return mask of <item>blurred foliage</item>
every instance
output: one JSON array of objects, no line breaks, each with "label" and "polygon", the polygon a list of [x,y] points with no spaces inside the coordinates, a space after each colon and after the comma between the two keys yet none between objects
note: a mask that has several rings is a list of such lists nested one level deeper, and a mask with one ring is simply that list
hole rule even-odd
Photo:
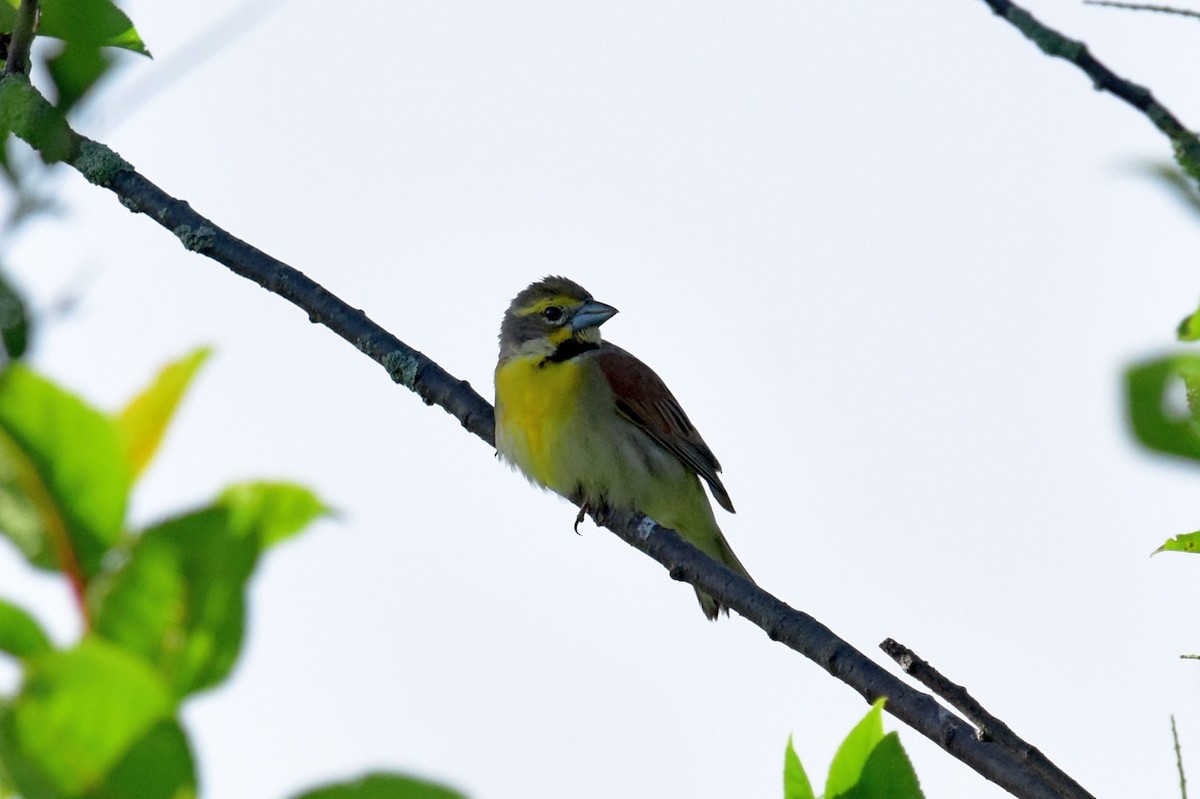
[{"label": "blurred foliage", "polygon": [[[53,642],[35,616],[11,598],[0,596],[0,656],[18,665],[22,678],[14,695],[0,695],[0,799],[189,799],[199,794],[192,748],[178,717],[183,701],[228,679],[241,651],[246,623],[246,590],[263,554],[330,512],[311,490],[289,483],[258,481],[233,484],[207,503],[134,530],[126,517],[130,494],[157,451],[182,398],[211,352],[202,348],[164,367],[149,385],[116,414],[104,413],[21,362],[30,349],[32,327],[27,304],[11,281],[0,272],[0,538],[8,539],[33,568],[61,575],[73,588],[84,631],[80,640],[61,646]],[[150,55],[129,18],[109,0],[42,0],[36,35],[61,40],[34,51],[43,61],[56,103],[48,109],[22,76],[0,78],[0,179],[16,201],[0,229],[0,242],[9,242],[22,223],[55,207],[39,184],[48,170],[26,150],[17,153],[13,132],[34,143],[47,164],[60,156],[38,139],[61,134],[64,121],[115,67],[110,47]],[[400,775],[375,774],[351,782],[330,785],[305,795],[322,799],[461,799],[460,793]],[[0,0],[0,40],[7,42],[21,0]]]},{"label": "blurred foliage", "polygon": [[[115,415],[100,410],[23,364],[12,364],[0,374],[0,535],[12,541],[33,568],[62,574],[75,589],[84,629],[81,639],[61,647],[52,641],[34,615],[8,597],[0,598],[0,655],[20,666],[22,681],[14,695],[0,695],[0,796],[33,799],[187,799],[199,794],[193,752],[178,715],[185,699],[227,680],[241,651],[245,627],[247,587],[262,554],[330,512],[312,491],[291,483],[259,481],[232,484],[208,503],[135,530],[125,517],[131,491],[160,446],[171,418],[210,351],[201,349],[165,366],[144,390]],[[455,791],[407,777],[379,774],[305,794],[322,799],[462,799]]]},{"label": "blurred foliage", "polygon": [[[882,712],[885,701],[880,698],[840,744],[829,769],[823,799],[924,799],[917,776],[896,732],[883,734]],[[784,777],[784,799],[818,799],[789,738],[785,754]]]},{"label": "blurred foliage", "polygon": [[294,799],[465,799],[464,795],[440,785],[412,778],[387,774],[369,774],[358,780],[325,786],[302,794]]},{"label": "blurred foliage", "polygon": [[[1130,427],[1137,441],[1152,451],[1194,463],[1200,463],[1200,353],[1182,351],[1133,364],[1126,370],[1125,379],[1127,416]],[[1146,164],[1143,170],[1163,186],[1191,213],[1200,216],[1200,192],[1188,169],[1168,164]],[[1200,531],[1174,536],[1166,541],[1153,552],[1200,552]],[[1177,339],[1186,343],[1200,341],[1200,309],[1186,316],[1176,327]]]},{"label": "blurred foliage", "polygon": [[[38,190],[47,168],[35,159],[18,157],[29,152],[16,153],[18,131],[23,137],[48,140],[38,149],[44,161],[51,162],[65,156],[62,123],[113,69],[116,63],[110,52],[114,47],[147,56],[151,55],[128,16],[109,0],[41,0],[36,35],[57,41],[35,51],[51,81],[50,92],[56,98],[52,116],[19,86],[10,83],[5,89],[0,107],[0,181],[11,191],[14,201],[10,213],[0,226],[0,359],[0,365],[23,357],[31,344],[31,324],[27,304],[8,276],[3,244],[15,241],[15,232],[26,220],[52,209],[54,205]],[[21,0],[0,0],[0,38],[7,46]]]},{"label": "blurred foliage", "polygon": [[[1127,415],[1131,430],[1139,443],[1157,453],[1168,455],[1193,463],[1200,463],[1200,353],[1183,352],[1153,359],[1135,364],[1126,370],[1125,377]],[[1173,536],[1152,553],[1167,552],[1199,552],[1200,532]]]},{"label": "blurred foliage", "polygon": [[63,574],[77,589],[85,630],[81,640],[62,648],[54,645],[34,616],[9,598],[0,599],[0,652],[18,663],[24,676],[15,696],[0,696],[0,796],[21,795],[29,799],[155,797],[180,799],[197,793],[191,749],[177,716],[183,698],[225,680],[236,661],[243,639],[246,588],[261,553],[326,513],[325,505],[306,488],[286,483],[258,482],[234,485],[208,504],[138,530],[129,528],[125,515],[134,480],[155,455],[172,415],[209,351],[203,348],[169,365],[118,414],[104,413],[26,366],[13,363],[0,377],[0,534],[12,541],[33,567]]},{"label": "blurred foliage", "polygon": [[[37,34],[67,40],[77,40],[124,48],[148,54],[130,19],[118,7],[108,0],[40,0]],[[0,33],[11,33],[22,0],[0,0]]]}]

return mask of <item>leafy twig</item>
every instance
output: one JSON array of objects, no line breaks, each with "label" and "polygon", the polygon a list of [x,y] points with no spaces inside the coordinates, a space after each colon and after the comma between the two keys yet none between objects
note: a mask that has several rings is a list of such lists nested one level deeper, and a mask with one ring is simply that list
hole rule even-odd
[{"label": "leafy twig", "polygon": [[1200,181],[1200,140],[1192,133],[1144,87],[1118,76],[1093,56],[1084,43],[1069,38],[1039,21],[1023,8],[1008,0],[984,0],[996,14],[1012,24],[1048,55],[1065,59],[1076,65],[1091,79],[1096,89],[1110,92],[1139,110],[1172,141],[1177,161],[1193,179]]},{"label": "leafy twig", "polygon": [[962,713],[977,729],[979,739],[993,741],[1004,747],[1044,777],[1049,784],[1064,798],[1095,799],[1084,788],[1052,762],[1039,750],[1014,733],[1007,724],[990,713],[962,686],[951,681],[911,650],[893,639],[889,638],[880,643],[880,648],[897,662],[904,671]]}]

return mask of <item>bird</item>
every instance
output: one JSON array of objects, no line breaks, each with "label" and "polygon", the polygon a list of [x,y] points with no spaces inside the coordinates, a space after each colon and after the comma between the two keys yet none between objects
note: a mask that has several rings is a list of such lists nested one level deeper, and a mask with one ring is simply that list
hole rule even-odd
[{"label": "bird", "polygon": [[[601,514],[613,509],[638,512],[675,531],[703,552],[749,579],[748,573],[726,541],[700,481],[702,477],[719,505],[732,514],[735,508],[719,477],[721,466],[662,379],[636,356],[601,338],[600,327],[619,312],[615,307],[598,301],[578,283],[562,276],[547,276],[519,292],[506,310],[499,334],[499,356],[495,372],[495,439],[498,456],[536,485],[558,494],[580,507],[575,527],[587,511]],[[696,593],[705,616],[712,621],[729,609],[697,588]]]}]

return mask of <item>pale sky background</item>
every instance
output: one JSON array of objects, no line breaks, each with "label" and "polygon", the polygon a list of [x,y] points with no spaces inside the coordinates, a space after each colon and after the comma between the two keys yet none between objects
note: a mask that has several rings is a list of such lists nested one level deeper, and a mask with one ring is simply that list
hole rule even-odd
[{"label": "pale sky background", "polygon": [[[603,331],[665,377],[722,462],[738,515],[720,517],[728,538],[758,582],[870,653],[890,635],[927,657],[1099,796],[1178,797],[1167,716],[1177,714],[1187,764],[1200,776],[1200,664],[1177,657],[1200,649],[1196,624],[1200,558],[1147,555],[1168,536],[1200,528],[1199,471],[1141,453],[1124,430],[1120,373],[1128,362],[1172,349],[1173,326],[1200,299],[1199,220],[1139,168],[1169,157],[1168,143],[1148,122],[1064,62],[1048,59],[980,2],[288,2],[139,107],[125,108],[140,86],[172,68],[173,57],[237,2],[125,3],[157,61],[131,60],[79,127],[111,145],[153,181],[240,237],[297,267],[489,396],[500,315],[518,289],[547,273],[567,274],[622,311]],[[64,169],[57,184],[66,213],[25,230],[6,256],[39,309],[81,290],[78,312],[41,328],[33,364],[105,407],[118,407],[165,362],[205,342],[216,347],[132,508],[140,524],[206,501],[228,482],[265,476],[305,481],[343,513],[269,555],[252,588],[248,640],[233,680],[184,709],[209,799],[283,799],[309,785],[386,767],[446,781],[477,799],[779,797],[786,736],[820,780],[840,738],[868,708],[855,693],[739,618],[706,623],[690,589],[601,529],[572,534],[573,508],[511,473],[451,418],[392,384],[380,368],[290,305],[183,248],[166,232]],[[1080,39],[1118,73],[1148,84],[1187,124],[1200,125],[1200,28],[1191,20],[1038,0],[1030,10]],[[32,608],[64,643],[78,632],[65,587],[30,571],[0,544],[0,592]],[[931,799],[1005,794],[892,720]]]}]

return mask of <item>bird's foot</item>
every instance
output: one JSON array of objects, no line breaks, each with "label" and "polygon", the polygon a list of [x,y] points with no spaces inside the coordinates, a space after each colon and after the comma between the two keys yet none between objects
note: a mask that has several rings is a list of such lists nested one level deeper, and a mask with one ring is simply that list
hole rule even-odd
[{"label": "bird's foot", "polygon": [[611,507],[604,499],[597,501],[580,501],[580,507],[574,523],[575,532],[579,535],[578,526],[589,513],[597,525],[603,525],[610,515],[612,511]]}]

